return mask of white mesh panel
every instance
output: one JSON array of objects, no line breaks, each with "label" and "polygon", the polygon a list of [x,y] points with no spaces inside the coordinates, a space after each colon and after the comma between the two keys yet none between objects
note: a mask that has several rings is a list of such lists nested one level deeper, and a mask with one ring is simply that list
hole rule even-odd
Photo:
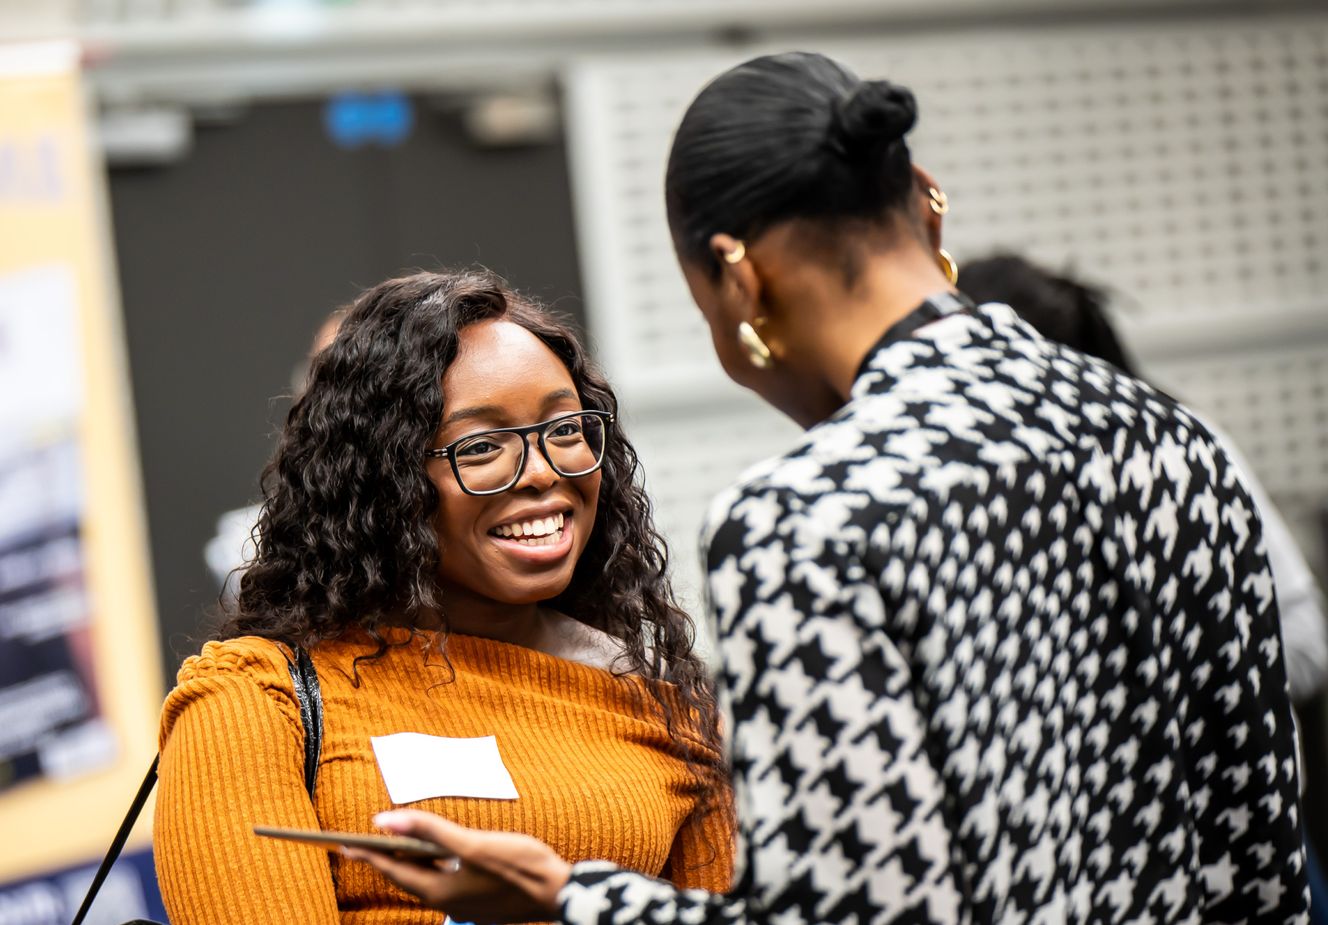
[{"label": "white mesh panel", "polygon": [[[1194,323],[1264,336],[1283,321],[1323,320],[1328,289],[1328,106],[1328,27],[1322,17],[1241,23],[964,33],[820,47],[868,75],[887,75],[916,89],[923,113],[912,144],[916,160],[938,175],[955,207],[947,222],[947,246],[962,259],[1004,246],[1056,266],[1072,264],[1140,301],[1146,335],[1184,341]],[[598,62],[576,70],[569,91],[575,156],[582,204],[578,222],[590,225],[586,258],[592,300],[607,288],[613,317],[597,317],[599,333],[619,348],[607,360],[636,379],[642,370],[665,381],[716,373],[702,327],[686,299],[664,228],[661,180],[671,133],[688,101],[705,81],[750,52],[739,55]]]},{"label": "white mesh panel", "polygon": [[737,396],[736,400],[709,406],[691,405],[671,410],[656,407],[646,413],[628,416],[625,426],[642,459],[656,513],[656,524],[669,542],[673,574],[678,589],[692,613],[699,613],[700,595],[699,534],[710,500],[751,463],[783,453],[797,438],[800,431],[789,421],[775,414],[755,397]]}]

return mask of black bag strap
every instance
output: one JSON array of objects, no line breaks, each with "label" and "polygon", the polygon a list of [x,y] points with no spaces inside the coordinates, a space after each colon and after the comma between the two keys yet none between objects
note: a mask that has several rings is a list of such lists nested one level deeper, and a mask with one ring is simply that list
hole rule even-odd
[{"label": "black bag strap", "polygon": [[295,647],[294,652],[295,658],[289,665],[304,732],[304,777],[306,789],[312,802],[314,798],[323,730],[323,706],[321,698],[321,690],[316,670],[309,655],[303,647]]},{"label": "black bag strap", "polygon": [[[311,658],[303,647],[293,647],[294,658],[289,664],[305,737],[304,781],[311,800],[314,796],[323,729],[323,710],[319,680]],[[157,781],[159,760],[158,754],[153,759],[128,811],[110,845],[71,924],[79,925],[83,922],[108,874],[121,853],[133,827]]]}]

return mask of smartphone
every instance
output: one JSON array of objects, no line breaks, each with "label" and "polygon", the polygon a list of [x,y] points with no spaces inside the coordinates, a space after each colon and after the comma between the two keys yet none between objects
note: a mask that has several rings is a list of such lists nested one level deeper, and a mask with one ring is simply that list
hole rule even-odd
[{"label": "smartphone", "polygon": [[368,849],[406,859],[445,859],[453,856],[446,850],[431,842],[410,837],[282,828],[263,826],[253,826],[253,833],[260,836],[321,845],[330,848],[344,846]]}]

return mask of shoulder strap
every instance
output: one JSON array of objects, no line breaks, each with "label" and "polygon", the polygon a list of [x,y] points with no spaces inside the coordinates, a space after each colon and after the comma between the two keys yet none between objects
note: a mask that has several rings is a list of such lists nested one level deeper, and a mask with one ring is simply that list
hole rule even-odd
[{"label": "shoulder strap", "polygon": [[320,686],[317,672],[307,651],[302,647],[294,647],[294,659],[289,665],[304,730],[304,750],[305,754],[304,773],[305,786],[311,801],[314,799],[323,728],[323,709]]},{"label": "shoulder strap", "polygon": [[106,877],[119,856],[132,829],[156,782],[159,757],[154,757],[146,775],[125,817],[95,875],[80,907],[71,925],[81,925]]},{"label": "shoulder strap", "polygon": [[[294,647],[294,659],[289,665],[305,735],[304,780],[311,802],[314,796],[323,728],[323,713],[320,686],[316,670],[306,650],[302,647]],[[154,757],[126,815],[95,875],[71,925],[79,925],[83,922],[108,874],[121,853],[131,831],[157,780],[159,755]]]}]

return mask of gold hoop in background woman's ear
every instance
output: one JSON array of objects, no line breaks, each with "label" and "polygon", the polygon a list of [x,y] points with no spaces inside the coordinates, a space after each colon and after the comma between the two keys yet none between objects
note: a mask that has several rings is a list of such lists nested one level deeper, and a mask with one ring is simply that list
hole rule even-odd
[{"label": "gold hoop in background woman's ear", "polygon": [[942,248],[937,251],[937,261],[944,273],[947,279],[952,285],[957,284],[958,280],[958,268],[955,260],[949,252]]},{"label": "gold hoop in background woman's ear", "polygon": [[742,241],[738,241],[733,249],[723,255],[724,261],[731,265],[741,262],[745,256],[745,246]]},{"label": "gold hoop in background woman's ear", "polygon": [[773,367],[772,351],[749,322],[743,321],[738,325],[738,339],[746,354],[748,362],[755,368],[764,370]]},{"label": "gold hoop in background woman's ear", "polygon": [[928,191],[930,200],[929,204],[932,211],[938,215],[944,215],[948,213],[950,206],[949,207],[948,195],[944,192],[934,187],[929,187]]}]

